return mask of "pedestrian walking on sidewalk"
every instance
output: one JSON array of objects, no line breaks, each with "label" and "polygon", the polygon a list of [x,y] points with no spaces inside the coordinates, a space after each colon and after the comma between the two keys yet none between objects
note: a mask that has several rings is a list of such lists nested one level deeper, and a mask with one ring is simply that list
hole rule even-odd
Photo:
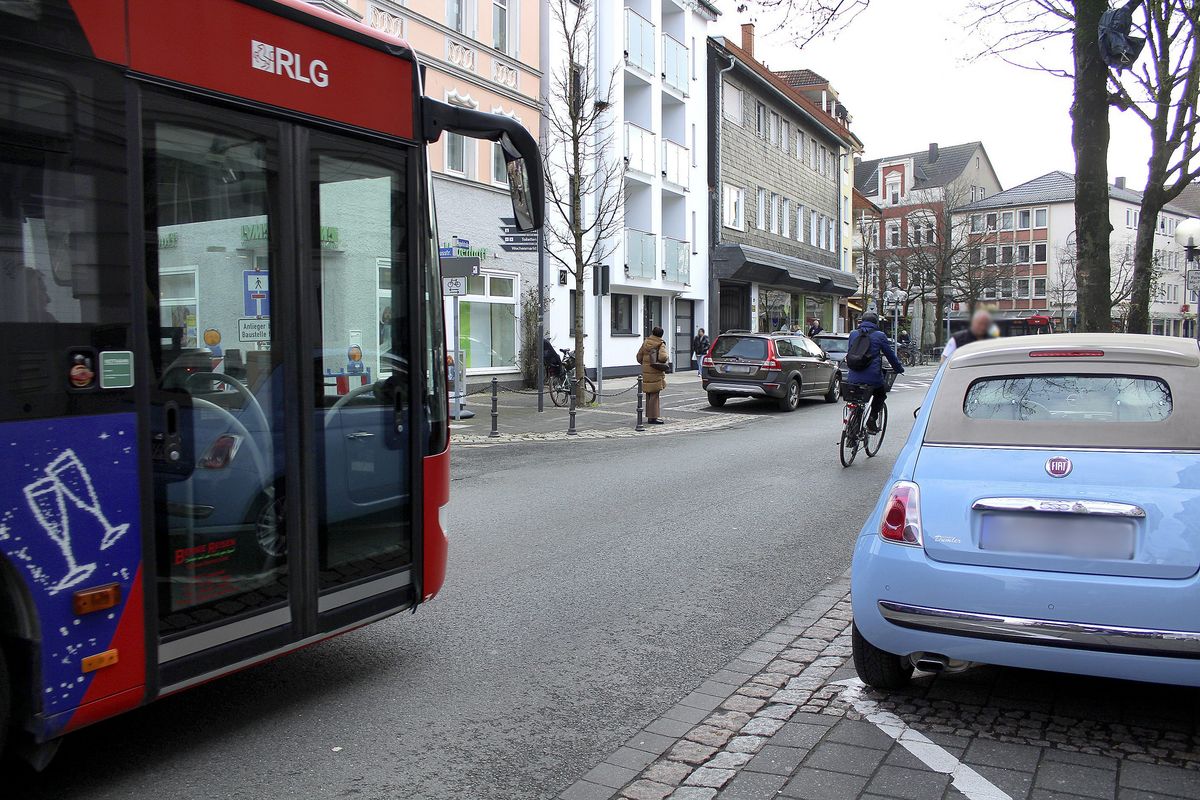
[{"label": "pedestrian walking on sidewalk", "polygon": [[709,337],[707,336],[704,328],[700,328],[697,333],[692,342],[692,349],[695,357],[698,376],[703,377],[703,360],[707,353],[711,343]]},{"label": "pedestrian walking on sidewalk", "polygon": [[637,353],[637,360],[641,365],[644,391],[646,395],[647,424],[664,424],[661,414],[661,393],[666,386],[666,373],[670,368],[668,351],[662,337],[664,330],[656,325],[643,342]]}]

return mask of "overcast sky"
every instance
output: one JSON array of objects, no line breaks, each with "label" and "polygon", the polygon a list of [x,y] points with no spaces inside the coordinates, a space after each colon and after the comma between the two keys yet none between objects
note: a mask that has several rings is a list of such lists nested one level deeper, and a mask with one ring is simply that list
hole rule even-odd
[{"label": "overcast sky", "polygon": [[[778,30],[782,15],[776,12],[735,13],[733,0],[723,0],[715,32],[740,43],[740,23],[756,21],[756,56],[774,70],[811,68],[830,81],[853,117],[852,129],[864,143],[867,159],[926,149],[934,140],[943,146],[978,140],[984,143],[1005,189],[1056,169],[1074,171],[1069,111],[1071,80],[1013,66],[996,58],[970,59],[981,47],[967,28],[966,0],[872,0],[870,6],[842,30],[797,50],[794,33]],[[1132,189],[1144,186],[1148,153],[1146,127],[1132,113],[1113,112],[1108,178],[1126,176]],[[1048,43],[1036,58],[1047,64],[1061,65],[1070,63],[1070,39],[1063,37]]]}]

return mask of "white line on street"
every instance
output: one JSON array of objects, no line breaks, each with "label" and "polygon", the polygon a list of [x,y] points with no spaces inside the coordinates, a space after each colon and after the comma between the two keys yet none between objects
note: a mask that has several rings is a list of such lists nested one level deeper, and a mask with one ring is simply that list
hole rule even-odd
[{"label": "white line on street", "polygon": [[879,708],[877,703],[862,696],[864,685],[859,678],[851,678],[837,683],[846,687],[841,694],[842,698],[869,721],[901,745],[933,771],[950,776],[954,787],[970,800],[1012,800],[1011,796],[993,784],[973,769],[961,762],[952,754],[909,726],[895,714]]}]

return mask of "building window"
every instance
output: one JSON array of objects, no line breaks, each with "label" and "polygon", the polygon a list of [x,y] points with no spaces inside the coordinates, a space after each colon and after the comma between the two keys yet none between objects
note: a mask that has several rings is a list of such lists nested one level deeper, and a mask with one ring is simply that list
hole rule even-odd
[{"label": "building window", "polygon": [[756,213],[756,227],[760,230],[766,230],[768,222],[767,217],[767,207],[768,193],[766,189],[760,187],[757,192]]},{"label": "building window", "polygon": [[468,35],[472,34],[468,21],[468,8],[471,0],[447,0],[447,26],[460,33]]},{"label": "building window", "polygon": [[465,138],[461,134],[446,132],[445,137],[445,168],[447,172],[458,174],[465,177],[467,173],[467,147]]},{"label": "building window", "polygon": [[997,262],[997,248],[993,246],[985,248],[985,263],[988,265],[995,265]]},{"label": "building window", "polygon": [[1016,249],[1017,263],[1026,264],[1030,263],[1030,245],[1018,245]]},{"label": "building window", "polygon": [[970,199],[972,203],[978,201],[978,188],[972,185],[970,188]]},{"label": "building window", "polygon": [[1030,284],[1031,282],[1029,278],[1018,278],[1016,281],[1016,297],[1023,299],[1030,297]]},{"label": "building window", "polygon": [[784,198],[782,201],[781,226],[781,235],[786,238],[790,238],[791,234],[791,200]]},{"label": "building window", "polygon": [[742,125],[744,112],[743,103],[743,94],[741,89],[728,82],[723,83],[722,111],[724,118],[738,125]]},{"label": "building window", "polygon": [[886,223],[887,237],[888,246],[892,248],[896,248],[900,246],[901,236],[901,226],[899,221],[893,220]]},{"label": "building window", "polygon": [[781,118],[777,113],[771,112],[769,120],[770,122],[769,137],[770,143],[774,146],[778,146],[779,142],[781,125]]},{"label": "building window", "polygon": [[1041,278],[1033,278],[1033,296],[1036,298],[1045,298],[1046,296],[1047,279],[1043,277]]},{"label": "building window", "polygon": [[507,167],[502,148],[498,142],[492,145],[493,158],[492,156],[492,182],[501,185],[507,185],[508,178],[507,173]]},{"label": "building window", "polygon": [[1029,229],[1031,226],[1031,210],[1022,210],[1017,213],[1018,229],[1025,230]]},{"label": "building window", "polygon": [[818,243],[818,228],[819,216],[816,210],[810,210],[809,229],[809,244],[816,247]]},{"label": "building window", "polygon": [[979,187],[979,196],[980,200],[983,200],[986,196],[986,191],[984,187]]},{"label": "building window", "polygon": [[996,213],[990,213],[985,215],[986,229],[988,231],[993,231],[997,230],[998,216]]},{"label": "building window", "polygon": [[756,133],[761,138],[766,138],[767,134],[767,110],[763,103],[756,101]]},{"label": "building window", "polygon": [[805,155],[805,136],[803,132],[798,130],[796,134],[796,140],[795,145],[796,149],[795,154],[797,159],[803,162]]},{"label": "building window", "polygon": [[984,218],[982,214],[973,214],[970,219],[970,231],[973,233],[980,233],[984,232]]},{"label": "building window", "polygon": [[1034,216],[1035,216],[1034,227],[1037,228],[1046,228],[1048,223],[1048,209],[1044,208],[1036,209]]},{"label": "building window", "polygon": [[890,204],[895,205],[899,204],[901,195],[900,179],[896,178],[888,178],[886,192]]},{"label": "building window", "polygon": [[1013,283],[1011,279],[1003,279],[999,281],[999,295],[1001,299],[1012,299],[1013,295]]},{"label": "building window", "polygon": [[1001,222],[1000,229],[1007,231],[1013,230],[1014,224],[1014,214],[1010,211],[1006,211],[1001,214]]},{"label": "building window", "polygon": [[818,145],[814,140],[809,147],[809,165],[812,170],[816,171],[818,168]]},{"label": "building window", "polygon": [[519,295],[516,275],[494,275],[485,273],[468,279],[467,296],[463,297],[460,307],[459,346],[466,354],[465,369],[478,369],[513,368],[516,364],[517,299]]},{"label": "building window", "polygon": [[1034,244],[1034,263],[1046,263],[1047,259],[1047,245],[1044,243]]},{"label": "building window", "polygon": [[770,229],[772,234],[779,234],[781,230],[781,218],[780,207],[781,199],[778,194],[770,193]]},{"label": "building window", "polygon": [[1013,247],[1007,245],[1000,248],[1001,258],[1001,264],[1013,264]]},{"label": "building window", "polygon": [[725,185],[724,189],[723,222],[725,226],[739,230],[745,230],[744,210],[745,192],[741,187]]},{"label": "building window", "polygon": [[611,332],[615,335],[633,335],[633,296],[626,294],[615,294],[611,294]]},{"label": "building window", "polygon": [[510,53],[510,39],[509,0],[493,0],[492,8],[493,28],[493,45],[495,49],[505,53]]},{"label": "building window", "polygon": [[827,219],[827,238],[828,250],[831,252],[836,252],[837,248],[835,222],[833,219]]},{"label": "building window", "polygon": [[785,120],[782,123],[781,133],[779,143],[782,151],[787,153],[790,147],[791,141],[791,127],[789,122]]}]

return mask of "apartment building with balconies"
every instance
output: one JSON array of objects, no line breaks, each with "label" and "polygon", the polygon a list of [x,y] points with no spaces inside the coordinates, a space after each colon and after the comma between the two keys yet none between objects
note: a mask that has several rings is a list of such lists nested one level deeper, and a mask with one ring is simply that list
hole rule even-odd
[{"label": "apartment building with balconies", "polygon": [[[610,75],[614,78],[610,106],[613,158],[624,159],[622,229],[601,247],[609,267],[611,293],[598,299],[591,291],[579,298],[565,270],[548,288],[553,299],[546,312],[546,329],[557,347],[570,346],[576,303],[583,303],[586,335],[585,361],[590,372],[602,363],[607,377],[637,372],[636,353],[645,334],[660,325],[677,364],[690,363],[690,342],[697,327],[703,327],[708,280],[708,240],[706,179],[708,114],[706,93],[704,49],[709,27],[719,12],[708,0],[593,0],[576,6],[592,17],[596,52],[577,67],[593,71],[592,85],[606,86]],[[562,68],[568,56],[552,30],[547,72]],[[584,213],[589,213],[589,198],[583,197]]]},{"label": "apartment building with balconies", "polygon": [[850,115],[828,90],[813,97],[802,87],[794,86],[795,72],[775,73],[754,56],[754,25],[743,25],[740,45],[724,38],[711,38],[708,47],[709,112],[714,124],[709,128],[712,249],[708,322],[710,331],[805,329],[815,321],[828,331],[846,330],[850,323],[847,299],[857,292],[858,282],[853,272],[853,156],[863,145],[850,130]]}]

